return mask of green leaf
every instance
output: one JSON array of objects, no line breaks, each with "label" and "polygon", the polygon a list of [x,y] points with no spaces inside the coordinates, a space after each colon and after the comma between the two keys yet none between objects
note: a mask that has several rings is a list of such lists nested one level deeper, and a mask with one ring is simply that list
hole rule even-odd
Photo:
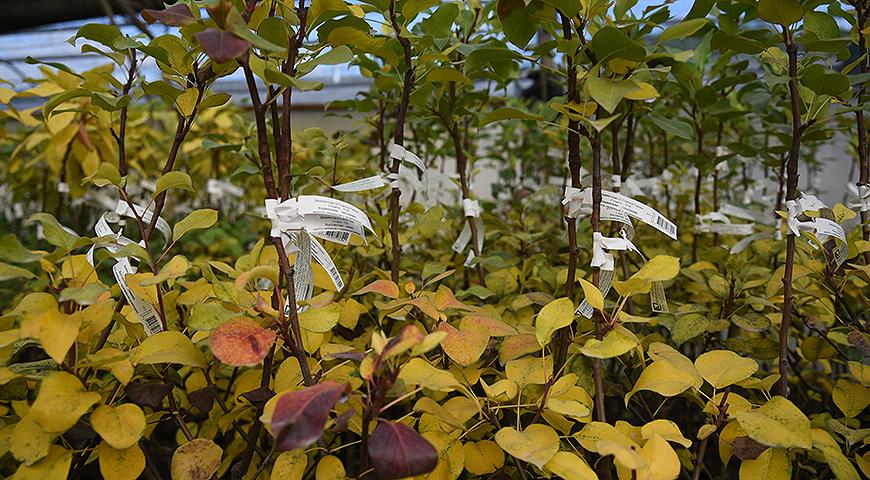
[{"label": "green leaf", "polygon": [[739,35],[728,33],[722,30],[716,30],[711,40],[710,46],[715,49],[726,51],[731,50],[740,53],[757,54],[765,50],[765,45],[757,40]]},{"label": "green leaf", "polygon": [[50,118],[52,111],[62,104],[72,99],[82,97],[90,96],[92,92],[81,88],[74,88],[76,89],[67,90],[59,94],[54,96],[43,105],[43,114],[46,119]]},{"label": "green leaf", "polygon": [[613,113],[625,95],[637,90],[637,84],[628,80],[613,80],[599,77],[589,76],[586,81],[586,85],[592,98],[603,108],[609,113]]},{"label": "green leaf", "polygon": [[646,50],[641,44],[631,39],[624,33],[616,28],[611,26],[607,26],[595,33],[590,43],[592,50],[595,54],[597,62],[602,62],[616,58],[632,61],[643,61],[646,57]]},{"label": "green leaf", "polygon": [[757,10],[760,18],[770,23],[779,25],[788,26],[798,22],[803,16],[804,10],[799,0],[759,0]]},{"label": "green leaf", "polygon": [[92,183],[98,187],[102,187],[108,185],[120,186],[122,179],[118,169],[113,163],[102,162],[93,174],[83,180],[86,183]]},{"label": "green leaf", "polygon": [[157,179],[155,190],[153,197],[168,189],[173,188],[193,191],[192,182],[190,176],[184,172],[176,171],[172,171],[163,175]]},{"label": "green leaf", "polygon": [[15,266],[0,262],[0,281],[5,281],[18,278],[24,278],[31,279],[36,277],[33,273],[25,269]]},{"label": "green leaf", "polygon": [[543,2],[552,6],[567,17],[572,18],[576,16],[580,11],[582,4],[582,2],[574,0],[542,0]]},{"label": "green leaf", "polygon": [[844,92],[850,88],[849,80],[846,75],[839,73],[828,73],[822,64],[812,64],[801,70],[799,82],[817,94],[822,95],[836,96]]},{"label": "green leaf", "polygon": [[0,259],[16,263],[30,263],[42,258],[42,255],[33,253],[22,245],[14,234],[9,233],[0,237]]},{"label": "green leaf", "polygon": [[410,23],[416,15],[425,10],[440,3],[440,0],[407,0],[401,8],[401,12],[405,19],[405,23]]},{"label": "green leaf", "polygon": [[187,320],[187,326],[194,330],[212,330],[224,323],[241,315],[241,312],[228,310],[221,302],[198,302],[192,308],[189,316]]},{"label": "green leaf", "polygon": [[208,228],[212,226],[217,222],[218,216],[218,211],[211,209],[200,209],[192,212],[183,219],[175,224],[173,228],[173,241],[176,241],[191,230]]},{"label": "green leaf", "polygon": [[486,114],[480,121],[480,125],[481,127],[494,122],[510,119],[533,120],[543,120],[542,116],[514,108],[510,107],[502,107]]},{"label": "green leaf", "polygon": [[527,5],[523,0],[498,0],[496,10],[498,18],[502,25],[503,32],[509,41],[521,49],[526,47],[531,39],[537,31],[538,25],[534,20],[532,4]]},{"label": "green leaf", "polygon": [[694,18],[696,19],[685,20],[670,27],[663,31],[657,40],[660,43],[672,40],[680,39],[694,35],[707,26],[710,22],[705,18]]},{"label": "green leaf", "polygon": [[115,40],[122,36],[120,29],[114,25],[91,23],[80,27],[75,36],[71,39],[71,43],[76,39],[83,38],[100,43],[110,48],[115,48],[114,44]]},{"label": "green leaf", "polygon": [[694,132],[692,127],[689,123],[678,120],[666,118],[657,114],[650,114],[646,117],[653,122],[658,127],[668,133],[686,139],[692,139]]},{"label": "green leaf", "polygon": [[816,40],[823,40],[836,38],[840,37],[840,30],[835,19],[830,15],[826,13],[817,11],[810,11],[804,17],[804,35],[810,34],[814,35]]},{"label": "green leaf", "polygon": [[43,228],[43,233],[47,241],[51,244],[71,251],[77,247],[82,239],[76,234],[66,227],[60,224],[51,214],[45,213],[36,213],[30,217],[30,221],[37,221],[41,223]]}]

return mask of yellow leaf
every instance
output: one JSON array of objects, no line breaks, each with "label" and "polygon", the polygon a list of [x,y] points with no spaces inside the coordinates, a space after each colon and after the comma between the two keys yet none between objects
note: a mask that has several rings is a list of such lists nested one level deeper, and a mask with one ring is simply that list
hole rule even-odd
[{"label": "yellow leaf", "polygon": [[317,464],[315,472],[315,480],[344,480],[346,477],[346,473],[343,465],[340,459],[333,455],[326,455]]},{"label": "yellow leaf", "polygon": [[146,423],[144,414],[140,407],[130,402],[113,408],[105,405],[98,406],[91,415],[91,422],[94,429],[112,448],[119,450],[125,450],[136,444],[141,437],[145,429]]},{"label": "yellow leaf", "polygon": [[503,466],[505,458],[502,449],[494,442],[490,440],[484,440],[477,442],[469,442],[464,445],[465,453],[465,469],[470,473],[474,475],[483,475],[495,472]]},{"label": "yellow leaf", "polygon": [[554,332],[573,323],[575,308],[571,299],[567,298],[561,298],[550,302],[541,309],[537,316],[535,325],[536,331],[536,337],[540,345],[544,346],[549,343]]},{"label": "yellow leaf", "polygon": [[736,417],[742,429],[753,439],[767,446],[787,448],[794,447],[808,449],[812,446],[809,420],[801,410],[783,396],[775,396],[761,407],[751,411],[738,413]]},{"label": "yellow leaf", "polygon": [[680,270],[680,263],[679,258],[665,255],[657,255],[644,264],[640,270],[632,276],[632,277],[654,282],[666,281],[672,279],[678,275]]},{"label": "yellow leaf", "polygon": [[[638,468],[644,464],[635,451],[640,449],[639,445],[617,428],[607,423],[593,421],[574,435],[584,449],[604,455],[617,455],[618,459],[623,456],[621,462],[629,468]],[[630,452],[624,455],[625,451]]]},{"label": "yellow leaf", "polygon": [[517,383],[509,379],[504,379],[496,381],[492,386],[488,385],[481,377],[480,383],[487,397],[491,400],[500,403],[505,403],[511,400],[517,396],[519,389]]},{"label": "yellow leaf", "polygon": [[145,468],[145,457],[138,444],[134,444],[128,448],[119,450],[114,448],[104,441],[98,446],[100,471],[104,478],[116,480],[136,480]]},{"label": "yellow leaf", "polygon": [[594,308],[600,310],[604,310],[604,299],[600,290],[591,283],[581,278],[578,278],[581,284],[587,303]]},{"label": "yellow leaf", "polygon": [[854,361],[849,361],[848,364],[849,373],[851,374],[853,379],[865,386],[870,386],[870,365],[864,365],[858,362]]},{"label": "yellow leaf", "polygon": [[144,287],[155,285],[168,280],[178,278],[185,275],[185,274],[190,267],[190,263],[184,256],[176,255],[162,267],[157,275],[140,281],[140,285]]},{"label": "yellow leaf", "polygon": [[453,480],[459,477],[465,465],[465,450],[460,442],[452,439],[442,432],[436,431],[429,431],[422,434],[425,439],[430,442],[439,454],[438,462],[435,469],[423,477],[429,480]]},{"label": "yellow leaf", "polygon": [[681,467],[679,458],[673,448],[666,440],[656,433],[653,433],[651,438],[646,442],[640,452],[640,455],[645,462],[645,467],[639,472],[638,479],[655,480],[671,480],[676,479],[679,475]]},{"label": "yellow leaf", "polygon": [[756,460],[743,460],[740,466],[739,475],[740,480],[789,480],[792,476],[792,467],[788,456],[785,450],[780,448],[769,448],[760,454]]},{"label": "yellow leaf", "polygon": [[44,431],[51,433],[61,433],[71,428],[82,415],[88,411],[93,404],[99,402],[101,398],[100,394],[95,392],[88,392],[77,377],[65,372],[54,372],[43,380],[37,397],[30,410],[29,415]]},{"label": "yellow leaf", "polygon": [[54,439],[55,435],[44,431],[29,415],[25,415],[19,422],[15,424],[11,439],[10,451],[17,460],[21,461],[26,465],[30,465],[45,457],[49,453],[49,449]]},{"label": "yellow leaf", "polygon": [[606,334],[602,341],[594,338],[588,340],[580,350],[583,355],[588,357],[605,359],[619,356],[624,354],[639,344],[639,340],[632,332],[621,326],[618,326]]},{"label": "yellow leaf", "polygon": [[437,391],[446,392],[452,391],[461,386],[454,376],[450,372],[438,369],[421,358],[414,358],[401,367],[398,377],[399,380],[403,380],[407,385],[417,385]]},{"label": "yellow leaf", "polygon": [[664,361],[670,363],[676,368],[686,373],[692,377],[693,381],[692,387],[700,389],[703,384],[703,379],[696,369],[691,360],[672,347],[666,344],[657,342],[652,342],[648,349],[648,354],[650,358],[656,361]]},{"label": "yellow leaf", "polygon": [[711,434],[714,433],[717,429],[716,425],[710,424],[705,424],[698,429],[697,437],[700,441],[706,438]]},{"label": "yellow leaf", "polygon": [[130,359],[134,365],[144,364],[175,363],[196,367],[205,368],[207,362],[202,352],[192,343],[190,339],[180,332],[174,331],[163,331],[147,338],[131,352]]},{"label": "yellow leaf", "polygon": [[745,436],[745,432],[740,427],[738,421],[729,421],[726,425],[719,433],[719,443],[718,448],[721,461],[727,464],[730,459],[733,452],[733,441],[739,436]]},{"label": "yellow leaf", "polygon": [[74,313],[69,317],[75,321],[80,322],[80,326],[77,341],[85,343],[89,343],[96,335],[99,335],[110,322],[114,312],[115,301],[110,298],[98,302]]},{"label": "yellow leaf", "polygon": [[200,93],[197,88],[193,87],[189,88],[183,93],[177,97],[175,102],[178,108],[178,110],[183,116],[187,117],[191,116],[197,103]]},{"label": "yellow leaf", "polygon": [[55,362],[59,363],[63,362],[70,348],[74,344],[79,333],[79,328],[81,324],[81,317],[73,315],[66,315],[56,309],[45,311],[42,317],[42,321],[40,329],[40,341],[45,351]]},{"label": "yellow leaf", "polygon": [[171,461],[171,475],[173,480],[208,480],[218,469],[221,463],[222,449],[211,440],[203,438],[197,438],[178,447],[173,454]]},{"label": "yellow leaf", "polygon": [[[139,297],[153,305],[157,305],[159,303],[157,291],[156,282],[153,282],[154,274],[145,272],[147,273],[126,274],[125,279],[129,288]],[[148,285],[143,284],[143,282],[148,282]]]},{"label": "yellow leaf", "polygon": [[[730,417],[735,416],[738,412],[748,411],[753,408],[751,403],[746,399],[740,395],[731,391],[727,399],[728,409],[727,411]],[[705,405],[703,412],[712,415],[716,415],[719,413],[718,406],[725,392],[717,392]]]},{"label": "yellow leaf", "polygon": [[534,423],[521,432],[511,427],[505,427],[499,430],[495,436],[496,443],[509,454],[516,458],[528,462],[540,468],[550,461],[559,449],[560,443],[557,432],[548,426]]},{"label": "yellow leaf", "polygon": [[304,451],[298,449],[282,452],[276,459],[272,469],[270,479],[275,480],[302,480],[307,466],[307,456]]},{"label": "yellow leaf", "polygon": [[489,333],[482,327],[472,324],[467,326],[462,329],[457,329],[448,323],[443,322],[438,326],[438,330],[447,333],[446,337],[441,342],[441,346],[445,353],[454,361],[458,364],[464,367],[468,366],[476,362],[484,352],[489,342]]},{"label": "yellow leaf", "polygon": [[334,326],[338,324],[342,311],[342,306],[334,302],[322,307],[317,307],[311,306],[306,311],[299,314],[299,323],[300,327],[311,332],[320,333],[330,332]]},{"label": "yellow leaf", "polygon": [[837,480],[860,480],[860,476],[846,456],[842,452],[840,447],[832,436],[827,431],[820,429],[812,429],[812,434],[813,448],[820,450]]},{"label": "yellow leaf", "polygon": [[561,451],[556,453],[550,461],[545,464],[545,469],[558,476],[566,480],[598,480],[598,476],[584,460],[575,454],[565,451]]},{"label": "yellow leaf", "polygon": [[721,389],[741,381],[748,378],[756,372],[758,368],[757,362],[753,359],[741,357],[734,352],[729,350],[715,350],[701,354],[695,361],[695,367],[704,379],[717,389]]},{"label": "yellow leaf", "polygon": [[107,370],[125,386],[129,383],[134,373],[134,369],[129,359],[128,354],[114,348],[107,347],[87,356],[89,366],[103,370]]},{"label": "yellow leaf", "polygon": [[856,453],[855,459],[861,471],[866,477],[870,477],[870,452],[866,452],[862,455],[857,455]]},{"label": "yellow leaf", "polygon": [[20,465],[11,480],[65,480],[72,462],[72,451],[56,445],[51,445],[50,449],[47,455],[39,461],[31,465]]},{"label": "yellow leaf", "polygon": [[654,362],[643,371],[632,389],[625,395],[625,403],[627,405],[631,397],[638,391],[644,390],[653,391],[667,397],[673,397],[693,387],[694,380],[691,374],[683,370],[678,369],[674,364],[666,361],[659,360]]},{"label": "yellow leaf", "polygon": [[603,456],[613,455],[618,468],[622,468],[632,470],[638,470],[645,467],[646,463],[637,451],[622,444],[611,441],[603,440],[598,443],[597,449],[599,454]]},{"label": "yellow leaf", "polygon": [[553,364],[552,357],[533,357],[528,356],[507,362],[505,366],[505,371],[507,378],[517,383],[521,389],[527,385],[532,385],[537,384],[542,385],[546,383],[552,374]]},{"label": "yellow leaf", "polygon": [[634,81],[638,88],[624,95],[624,98],[630,100],[647,100],[659,97],[660,95],[656,88],[647,82]]},{"label": "yellow leaf", "polygon": [[834,386],[832,394],[833,400],[836,406],[842,411],[845,416],[850,418],[857,417],[870,403],[870,389],[859,384],[843,379],[839,379]]},{"label": "yellow leaf", "polygon": [[669,420],[663,419],[658,419],[645,424],[641,429],[642,438],[647,439],[651,439],[654,435],[658,435],[665,440],[671,442],[678,443],[686,448],[690,448],[692,442],[683,436],[677,424]]}]

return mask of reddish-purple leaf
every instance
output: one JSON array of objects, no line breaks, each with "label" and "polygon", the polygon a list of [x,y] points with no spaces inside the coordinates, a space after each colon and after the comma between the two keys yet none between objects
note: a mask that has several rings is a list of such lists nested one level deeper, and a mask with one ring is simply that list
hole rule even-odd
[{"label": "reddish-purple leaf", "polygon": [[436,466],[438,459],[438,452],[429,442],[413,429],[405,424],[396,422],[380,422],[369,440],[368,449],[369,456],[379,479],[384,480],[391,480],[420,475],[432,471]]},{"label": "reddish-purple leaf", "polygon": [[272,431],[276,438],[276,450],[283,451],[306,447],[312,444],[321,436],[327,419],[333,407],[346,393],[348,388],[346,384],[331,381],[327,381],[298,391],[285,393],[277,401],[271,420]]},{"label": "reddish-purple leaf", "polygon": [[188,5],[179,2],[163,10],[146,9],[141,11],[143,19],[148,23],[152,24],[158,21],[163,24],[169,26],[183,26],[194,22],[195,20],[188,6]]},{"label": "reddish-purple leaf", "polygon": [[211,28],[199,33],[195,35],[203,50],[214,62],[219,64],[228,62],[243,55],[248,49],[250,45],[248,42],[236,36],[229,32]]}]

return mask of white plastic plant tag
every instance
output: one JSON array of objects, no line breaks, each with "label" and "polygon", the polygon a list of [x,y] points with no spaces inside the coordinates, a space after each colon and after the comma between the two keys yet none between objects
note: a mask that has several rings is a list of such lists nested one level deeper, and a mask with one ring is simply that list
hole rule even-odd
[{"label": "white plastic plant tag", "polygon": [[381,175],[375,175],[366,178],[346,183],[333,186],[331,188],[337,191],[348,193],[351,192],[358,192],[378,189],[390,184],[390,182],[385,180]]},{"label": "white plastic plant tag", "polygon": [[[677,229],[676,225],[654,209],[640,202],[615,192],[603,190],[601,203],[602,209],[606,208],[624,213],[649,225],[667,235],[672,239],[677,240]],[[592,204],[592,192],[591,188],[584,189],[584,202]]]}]

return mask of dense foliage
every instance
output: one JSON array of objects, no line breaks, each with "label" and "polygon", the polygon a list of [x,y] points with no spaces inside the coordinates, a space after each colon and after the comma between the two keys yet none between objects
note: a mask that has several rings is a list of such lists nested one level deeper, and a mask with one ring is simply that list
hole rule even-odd
[{"label": "dense foliage", "polygon": [[[3,217],[0,221],[0,472],[16,479],[400,478],[739,479],[858,478],[870,476],[870,299],[870,173],[864,117],[869,5],[861,1],[697,0],[685,17],[675,18],[667,4],[639,8],[633,0],[516,0],[445,2],[426,0],[181,0],[163,10],[142,12],[143,21],[177,27],[163,36],[125,35],[114,25],[86,24],[70,42],[105,57],[105,65],[85,72],[47,61],[26,91],[0,85]],[[317,128],[293,129],[293,92],[321,89],[311,74],[320,65],[349,65],[371,80],[370,90],[330,106],[334,113],[351,112],[361,128],[332,134]],[[836,145],[857,160],[853,203],[827,206],[798,184],[798,174],[826,168],[817,151]],[[245,79],[249,95],[231,100],[218,80],[231,74]],[[495,172],[490,201],[476,199],[475,178]],[[157,64],[162,78],[144,78],[145,64]]]}]

